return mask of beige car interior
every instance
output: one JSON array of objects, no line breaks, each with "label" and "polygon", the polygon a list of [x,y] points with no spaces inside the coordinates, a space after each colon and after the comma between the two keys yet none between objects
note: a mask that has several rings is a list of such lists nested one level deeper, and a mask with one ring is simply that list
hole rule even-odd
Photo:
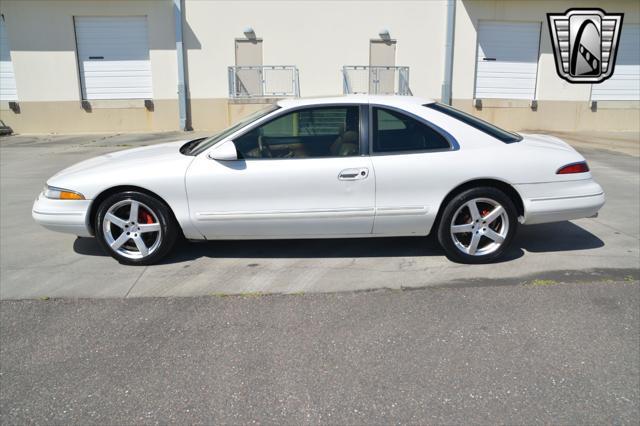
[{"label": "beige car interior", "polygon": [[347,108],[323,108],[314,116],[313,112],[301,117],[305,112],[297,112],[292,115],[284,116],[262,126],[235,140],[240,158],[312,158],[357,156],[359,152],[359,112],[356,106]]}]

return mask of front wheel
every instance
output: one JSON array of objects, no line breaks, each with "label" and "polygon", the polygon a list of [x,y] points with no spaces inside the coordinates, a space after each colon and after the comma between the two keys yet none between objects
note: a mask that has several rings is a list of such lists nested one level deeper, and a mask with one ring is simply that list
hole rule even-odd
[{"label": "front wheel", "polygon": [[176,240],[178,233],[177,225],[169,209],[165,204],[146,194],[134,191],[129,191],[111,195],[101,203],[98,209],[96,217],[96,236],[99,243],[106,252],[122,263],[132,265],[147,265],[155,263],[161,259],[170,251]]},{"label": "front wheel", "polygon": [[459,194],[452,199],[444,209],[438,229],[438,240],[450,259],[463,263],[487,263],[497,260],[507,249],[516,231],[517,225],[517,211],[511,199],[498,189],[487,187],[469,189]]}]

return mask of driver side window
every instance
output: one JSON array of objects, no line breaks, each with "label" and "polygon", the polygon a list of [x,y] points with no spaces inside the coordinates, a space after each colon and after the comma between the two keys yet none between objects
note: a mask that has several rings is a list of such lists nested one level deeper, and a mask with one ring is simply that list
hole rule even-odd
[{"label": "driver side window", "polygon": [[256,128],[234,140],[238,153],[238,158],[247,159],[264,159],[340,157],[353,156],[359,155],[359,106],[331,106],[329,107],[316,107],[297,110],[276,118],[271,121]]}]

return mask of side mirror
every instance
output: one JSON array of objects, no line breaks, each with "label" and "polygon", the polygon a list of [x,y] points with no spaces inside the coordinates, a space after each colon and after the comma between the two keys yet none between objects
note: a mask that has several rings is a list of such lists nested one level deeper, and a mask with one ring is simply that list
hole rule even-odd
[{"label": "side mirror", "polygon": [[238,159],[237,152],[235,145],[233,141],[229,140],[216,147],[208,156],[211,159],[221,161],[232,161]]}]

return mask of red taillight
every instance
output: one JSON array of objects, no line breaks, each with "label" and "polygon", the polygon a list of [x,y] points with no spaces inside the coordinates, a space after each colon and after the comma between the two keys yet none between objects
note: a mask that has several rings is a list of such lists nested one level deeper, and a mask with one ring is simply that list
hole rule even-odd
[{"label": "red taillight", "polygon": [[577,162],[579,163],[574,163],[566,165],[560,168],[556,173],[557,174],[565,174],[584,173],[589,172],[589,168],[586,162]]}]

